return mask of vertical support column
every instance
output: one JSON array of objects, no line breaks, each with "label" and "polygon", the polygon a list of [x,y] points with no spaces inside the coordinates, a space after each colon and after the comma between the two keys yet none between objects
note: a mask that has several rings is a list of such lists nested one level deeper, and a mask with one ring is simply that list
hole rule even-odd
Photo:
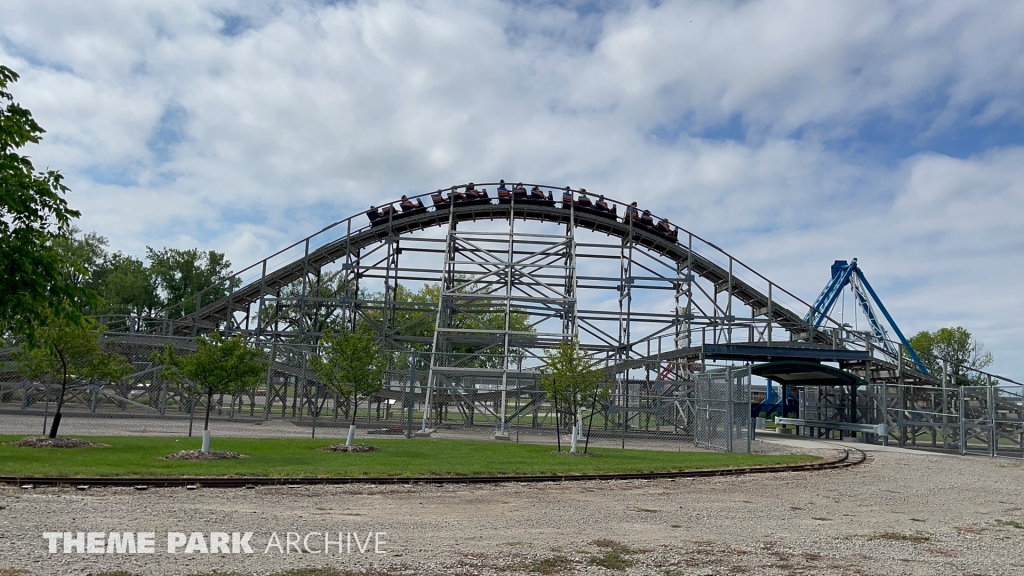
[{"label": "vertical support column", "polygon": [[618,385],[621,401],[620,407],[622,431],[622,446],[625,447],[625,434],[629,419],[629,376],[628,369],[622,370],[630,356],[631,334],[630,335],[632,297],[631,292],[633,280],[632,275],[633,247],[633,219],[628,217],[629,225],[629,230],[621,245],[620,252],[619,314],[619,335],[617,345],[617,362],[620,368],[616,376],[618,380]]},{"label": "vertical support column", "polygon": [[515,264],[514,237],[514,214],[510,212],[509,225],[509,234],[507,242],[507,252],[505,266],[505,282],[504,291],[505,299],[503,311],[503,350],[500,405],[499,426],[499,433],[503,438],[506,434],[507,395],[509,363],[511,320],[511,308],[512,288]]},{"label": "vertical support column", "polygon": [[352,223],[350,218],[347,224],[348,229],[345,238],[345,260],[342,264],[342,278],[341,285],[342,299],[341,322],[343,326],[347,326],[350,331],[354,331],[356,326],[356,300],[358,300],[359,276],[360,250],[353,252],[351,244],[351,232]]},{"label": "vertical support column", "polygon": [[194,339],[198,334],[198,312],[200,308],[201,304],[201,291],[196,294],[196,305],[195,312],[191,316],[192,322],[192,326],[191,335]]},{"label": "vertical support column", "polygon": [[[750,411],[746,411],[746,453],[750,454],[754,446],[754,434],[757,427],[757,416],[752,416]],[[752,401],[751,388],[754,384],[754,373],[753,366],[749,364],[746,367],[746,385],[743,389],[743,397],[742,406],[749,405]]]},{"label": "vertical support column", "polygon": [[[1019,396],[1018,415],[1020,419],[1017,435],[1018,446],[1024,451],[1024,385],[1020,386]],[[1022,458],[1024,458],[1024,454],[1022,454]]]},{"label": "vertical support column", "polygon": [[725,313],[725,319],[728,324],[728,331],[726,337],[727,343],[732,343],[733,324],[735,323],[735,318],[732,312],[733,296],[733,271],[734,261],[731,255],[729,258],[727,293],[727,299]]},{"label": "vertical support column", "polygon": [[416,365],[418,361],[418,354],[414,349],[409,355],[409,367],[410,365],[408,389],[407,394],[403,402],[407,413],[407,427],[406,438],[413,438],[413,411],[415,403],[415,387]]},{"label": "vertical support column", "polygon": [[[687,303],[686,315],[688,323],[692,323],[694,317],[693,310],[693,283],[694,279],[693,266],[693,234],[688,232],[688,239],[687,258],[686,271]],[[692,326],[687,326],[688,332],[688,339],[692,346],[692,339],[690,336],[692,330]],[[703,345],[703,337],[701,343]]]},{"label": "vertical support column", "polygon": [[[576,339],[578,328],[576,312],[577,308],[577,287],[575,231],[575,206],[571,211],[571,217],[566,230],[565,258],[566,262],[563,295],[565,302],[563,309],[565,316],[563,320],[563,339],[566,335],[571,339]],[[578,412],[573,415],[573,423],[576,428],[576,436],[578,440],[582,435],[582,398],[576,403],[580,407]]]},{"label": "vertical support column", "polygon": [[906,396],[904,374],[904,352],[901,344],[898,350],[898,359],[897,363],[898,369],[898,413],[897,418],[899,434],[899,446],[904,448],[906,444],[907,434],[905,417],[906,405]]},{"label": "vertical support column", "polygon": [[735,421],[735,412],[733,402],[733,370],[730,365],[726,370],[726,377],[725,381],[726,387],[726,410],[727,416],[725,424],[727,428],[725,442],[726,440],[725,452],[733,452],[733,443],[734,433],[736,425]]},{"label": "vertical support column", "polygon": [[676,349],[690,348],[691,344],[691,324],[693,319],[692,308],[692,276],[687,265],[680,261],[676,263],[675,295],[674,344]]},{"label": "vertical support column", "polygon": [[960,415],[959,420],[960,434],[959,441],[960,455],[966,455],[966,446],[967,442],[966,435],[966,412],[965,410],[966,406],[965,397],[962,386],[959,390],[959,411]]},{"label": "vertical support column", "polygon": [[266,292],[266,283],[267,261],[263,259],[261,266],[260,289],[260,295],[257,307],[257,324],[256,335],[259,336],[263,334],[265,318],[264,312],[265,310]]},{"label": "vertical support column", "polygon": [[575,336],[578,330],[577,319],[577,285],[576,262],[576,248],[573,222],[571,219],[566,228],[565,259],[565,275],[563,293],[564,298],[563,313],[563,334]]},{"label": "vertical support column", "polygon": [[224,329],[229,335],[235,328],[234,318],[233,291],[229,283],[227,288],[228,292],[227,301],[227,309],[225,319]]},{"label": "vertical support column", "polygon": [[[380,338],[382,351],[386,356],[386,360],[383,385],[390,389],[390,383],[396,370],[397,353],[398,349],[394,341],[397,329],[397,301],[399,285],[399,261],[402,250],[399,237],[391,234],[389,229],[389,235],[386,240],[387,246],[387,262],[385,270],[384,287],[384,298],[382,314],[382,322]],[[367,419],[369,423],[371,413],[372,397],[367,397]],[[381,396],[377,396],[379,409]]]},{"label": "vertical support column", "polygon": [[[306,368],[308,364],[308,356],[310,351],[304,347],[306,343],[309,329],[306,311],[306,304],[308,299],[310,285],[309,278],[310,270],[308,264],[310,241],[308,237],[304,242],[304,253],[302,263],[302,282],[298,310],[298,349],[302,367]],[[303,376],[301,389],[302,393],[299,408],[299,416],[303,415],[303,404],[309,410],[312,417],[316,412],[315,399],[310,393],[312,387],[307,377]],[[302,375],[308,372],[303,370]]]},{"label": "vertical support column", "polygon": [[[693,292],[693,237],[692,233],[687,232],[687,256],[683,267],[677,266],[677,278],[679,282],[676,291],[677,316],[676,349],[690,348],[694,346],[693,323],[694,319]],[[694,385],[691,379],[681,387],[679,398],[680,404],[677,408],[673,419],[676,424],[678,432],[678,420],[681,414],[683,421],[683,426],[689,433],[693,433],[691,416],[696,412]],[[674,361],[676,363],[677,379],[692,378],[689,374],[689,359],[685,357]],[[685,298],[685,305],[680,315],[679,304],[680,298]],[[695,345],[703,345],[702,340]]]},{"label": "vertical support column", "polygon": [[[850,413],[850,423],[857,423],[858,420],[857,415],[857,389],[858,385],[855,383],[850,385],[850,397],[849,401]],[[851,438],[853,434],[851,431]]]},{"label": "vertical support column", "polygon": [[[875,385],[880,387],[880,392],[879,396],[881,401],[881,414],[882,422],[885,426],[885,432],[882,438],[882,442],[884,446],[888,446],[890,437],[890,419],[889,414],[888,383],[881,377],[881,382]],[[865,362],[865,378],[869,385],[873,383],[872,374],[872,366],[873,350],[870,338],[865,341],[866,350],[868,354],[868,358]]]},{"label": "vertical support column", "polygon": [[421,426],[421,431],[425,432],[434,417],[433,410],[433,395],[438,375],[439,359],[444,362],[443,356],[447,353],[446,339],[441,338],[441,327],[450,325],[446,316],[450,313],[448,300],[446,295],[454,285],[455,269],[455,258],[457,250],[456,225],[454,218],[454,200],[449,206],[449,220],[441,282],[435,322],[435,326],[428,375],[423,418]]},{"label": "vertical support column", "polygon": [[996,391],[992,381],[991,375],[986,375],[987,393],[987,413],[989,432],[989,451],[991,457],[995,457],[998,453],[998,431],[996,423]]},{"label": "vertical support column", "polygon": [[396,300],[399,284],[399,256],[401,252],[400,239],[393,235],[388,235],[385,240],[387,248],[386,264],[384,280],[384,298],[382,314],[382,321],[381,340],[386,350],[390,350],[393,345],[394,334],[396,327],[396,319],[397,313]]},{"label": "vertical support column", "polygon": [[941,385],[942,401],[943,449],[949,449],[949,438],[950,432],[948,424],[949,403],[948,394],[948,364],[944,358],[942,368]]}]

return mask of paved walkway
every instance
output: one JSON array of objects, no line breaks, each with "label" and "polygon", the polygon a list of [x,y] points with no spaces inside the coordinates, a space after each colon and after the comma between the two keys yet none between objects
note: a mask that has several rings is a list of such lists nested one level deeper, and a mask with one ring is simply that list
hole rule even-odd
[{"label": "paved walkway", "polygon": [[850,439],[846,438],[842,440],[815,438],[777,433],[773,431],[758,431],[755,438],[769,443],[800,449],[816,449],[825,448],[829,446],[842,446],[859,449],[868,452],[893,452],[911,455],[946,456],[960,456],[959,454],[943,452],[904,448],[896,446],[887,446],[863,443],[858,439]]}]

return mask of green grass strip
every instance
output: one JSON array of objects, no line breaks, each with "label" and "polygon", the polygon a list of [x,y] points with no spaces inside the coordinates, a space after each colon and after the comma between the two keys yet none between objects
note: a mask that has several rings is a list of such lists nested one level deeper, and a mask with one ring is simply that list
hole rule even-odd
[{"label": "green grass strip", "polygon": [[[552,454],[553,446],[501,442],[423,439],[366,439],[361,442],[380,448],[379,452],[341,453],[320,450],[338,440],[213,438],[212,450],[239,452],[247,457],[241,459],[212,461],[167,461],[163,457],[184,449],[199,449],[201,441],[196,438],[110,436],[81,438],[110,446],[102,448],[23,448],[0,444],[0,476],[70,477],[253,476],[280,477],[400,477],[639,473],[809,463],[819,459],[811,456],[793,455],[770,455],[607,449],[591,449],[595,457],[574,457]],[[1,443],[23,438],[19,436],[0,436]]]}]

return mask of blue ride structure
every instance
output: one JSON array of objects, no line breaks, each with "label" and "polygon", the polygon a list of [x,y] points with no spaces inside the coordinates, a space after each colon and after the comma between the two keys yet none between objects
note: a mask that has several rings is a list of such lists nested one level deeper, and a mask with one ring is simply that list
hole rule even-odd
[{"label": "blue ride structure", "polygon": [[874,303],[898,338],[907,354],[921,373],[929,374],[928,370],[906,338],[870,284],[854,257],[853,261],[837,260],[831,266],[831,279],[815,300],[804,321],[817,329],[827,317],[845,288],[850,286],[856,300],[869,324],[876,343],[894,357],[898,357],[900,352],[890,338],[885,326],[880,322],[872,303]]}]

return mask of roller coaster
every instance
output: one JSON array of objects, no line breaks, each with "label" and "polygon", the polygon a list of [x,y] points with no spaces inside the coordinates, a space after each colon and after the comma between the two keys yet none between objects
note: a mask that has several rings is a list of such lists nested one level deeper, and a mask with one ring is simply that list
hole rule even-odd
[{"label": "roller coaster", "polygon": [[[423,403],[422,430],[446,422],[448,409],[457,408],[465,424],[474,425],[481,416],[502,433],[510,420],[532,411],[534,423],[543,398],[536,388],[547,350],[576,336],[587,353],[600,360],[615,392],[603,407],[605,420],[623,431],[655,426],[679,434],[694,435],[700,392],[692,384],[713,367],[741,364],[786,386],[831,387],[830,418],[850,422],[888,421],[887,386],[941,387],[945,377],[930,373],[877,330],[856,331],[832,318],[824,301],[809,304],[707,240],[636,206],[576,189],[536,184],[507,185],[503,182],[459,185],[403,198],[338,221],[234,274],[224,283],[154,317],[107,317],[108,337],[124,350],[144,350],[170,341],[188,349],[193,338],[213,332],[242,335],[266,349],[273,361],[265,387],[239,400],[238,409],[261,407],[268,415],[274,406],[319,410],[303,392],[317,380],[305,363],[325,329],[366,325],[376,333],[389,358],[388,383],[378,400]],[[140,358],[132,386],[157,386],[153,368]]]}]

